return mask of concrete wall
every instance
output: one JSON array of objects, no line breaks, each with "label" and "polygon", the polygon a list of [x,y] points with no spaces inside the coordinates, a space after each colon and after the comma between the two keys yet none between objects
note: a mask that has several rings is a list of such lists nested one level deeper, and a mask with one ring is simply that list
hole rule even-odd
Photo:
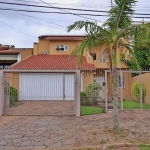
[{"label": "concrete wall", "polygon": [[12,76],[12,86],[17,89],[17,90],[19,94],[19,73],[15,73],[11,74]]},{"label": "concrete wall", "polygon": [[[52,55],[57,54],[55,55],[60,54],[70,54],[77,46],[77,45],[76,41],[50,41],[50,49],[49,47],[50,54],[54,54]],[[60,46],[58,45],[68,45],[68,51],[60,51],[62,50],[58,51],[56,50],[56,46]]]},{"label": "concrete wall", "polygon": [[[124,82],[125,80],[125,85],[123,89],[123,99],[128,100],[132,100],[133,98],[132,87],[131,89],[132,85],[132,80],[131,73],[123,73],[125,79]],[[107,82],[108,94],[108,98],[111,99],[112,98],[113,90],[113,86],[112,77],[110,73],[108,73],[107,76]],[[118,88],[118,94],[120,98],[121,95],[121,88]],[[119,72],[118,75],[120,75]]]},{"label": "concrete wall", "polygon": [[29,57],[33,55],[33,49],[31,48],[32,49],[21,50],[21,60],[24,60]]},{"label": "concrete wall", "polygon": [[[55,55],[63,54],[67,54],[67,55],[71,53],[77,46],[81,45],[82,41],[72,41],[60,40],[62,41],[55,40],[51,40],[39,39],[39,43],[34,43],[33,55],[36,55],[41,53],[42,52],[47,52],[54,55],[57,54]],[[87,58],[88,63],[94,63],[97,69],[98,68],[109,68],[109,66],[107,62],[101,62],[101,55],[104,50],[106,46],[105,44],[102,44],[96,48],[91,47],[89,50],[85,50],[83,55]],[[117,56],[118,68],[129,68],[124,63],[120,62],[120,54],[121,52],[125,52],[125,50],[118,49],[117,52]],[[58,46],[59,45],[68,45],[68,51],[58,51],[56,50],[56,46]],[[96,57],[97,57],[96,61],[93,62],[93,57],[90,56],[89,53],[96,53]],[[128,53],[127,54],[128,56]]]},{"label": "concrete wall", "polygon": [[[69,41],[63,40],[65,41],[61,40],[61,41],[56,40],[55,42],[55,40],[49,41],[51,40],[39,39],[39,43],[34,43],[33,54],[34,55],[35,55],[39,54],[43,52],[47,52],[54,55],[55,54],[70,54],[77,46],[81,44],[81,41]],[[69,47],[68,51],[58,51],[56,50],[56,46],[60,46],[58,45],[68,45],[68,49]]]},{"label": "concrete wall", "polygon": [[[142,75],[142,83],[145,85],[146,89],[146,95],[144,99],[145,103],[150,104],[150,91],[149,93],[150,85],[150,73],[145,73],[143,74]],[[135,76],[137,77],[132,77],[132,84],[136,82],[140,83],[140,79],[139,76]]]},{"label": "concrete wall", "polygon": [[40,54],[42,52],[51,52],[49,51],[50,45],[50,41],[49,40],[39,39],[38,52],[36,53]]},{"label": "concrete wall", "polygon": [[38,51],[39,43],[34,43],[33,50],[33,55],[37,55],[38,53]]},{"label": "concrete wall", "polygon": [[87,71],[83,71],[82,74],[83,87],[83,91],[85,91],[86,87],[90,84],[94,82],[94,77],[93,72]]}]

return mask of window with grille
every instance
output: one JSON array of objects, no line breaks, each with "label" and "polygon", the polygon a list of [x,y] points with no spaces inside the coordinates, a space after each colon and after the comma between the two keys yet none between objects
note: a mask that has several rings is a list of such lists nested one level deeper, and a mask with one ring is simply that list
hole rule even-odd
[{"label": "window with grille", "polygon": [[68,45],[57,45],[56,48],[57,51],[68,51]]}]

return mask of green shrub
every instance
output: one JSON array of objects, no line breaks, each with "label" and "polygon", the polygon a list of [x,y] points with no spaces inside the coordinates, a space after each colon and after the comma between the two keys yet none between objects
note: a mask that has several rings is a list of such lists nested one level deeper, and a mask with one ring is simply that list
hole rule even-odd
[{"label": "green shrub", "polygon": [[[136,98],[136,100],[138,100],[139,102],[140,98],[140,84],[138,82],[134,82],[136,83],[133,83],[132,88],[133,93]],[[146,88],[144,84],[142,82],[142,98],[144,102],[144,98],[146,94]]]},{"label": "green shrub", "polygon": [[85,94],[85,92],[80,92],[80,98],[81,104],[82,106],[86,106],[87,104],[87,98]]},{"label": "green shrub", "polygon": [[80,92],[80,96],[83,97],[85,96],[85,92]]},{"label": "green shrub", "polygon": [[99,90],[102,89],[102,86],[98,83],[95,82],[90,84],[86,87],[85,94],[86,96],[89,102],[88,101],[89,105],[97,105],[97,100],[99,96]]},{"label": "green shrub", "polygon": [[10,94],[9,92],[10,98],[10,107],[11,107],[17,102],[18,98],[17,89],[15,89],[15,88],[10,86],[9,89],[10,87]]}]

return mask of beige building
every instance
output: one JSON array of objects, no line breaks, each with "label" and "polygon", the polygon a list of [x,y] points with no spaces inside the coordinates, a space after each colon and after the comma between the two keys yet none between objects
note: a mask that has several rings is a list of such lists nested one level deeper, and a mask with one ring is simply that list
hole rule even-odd
[{"label": "beige building", "polygon": [[[101,44],[96,48],[95,49],[91,48],[87,51],[84,52],[83,61],[81,66],[78,66],[77,59],[74,55],[69,57],[68,56],[76,47],[82,43],[82,41],[87,37],[85,36],[65,36],[67,35],[61,36],[45,35],[43,36],[39,36],[38,39],[38,43],[34,43],[34,44],[33,48],[29,49],[17,49],[18,57],[21,58],[17,60],[11,67],[11,69],[39,69],[60,70],[71,70],[80,69],[81,71],[81,91],[85,91],[86,87],[91,83],[96,82],[100,83],[102,86],[105,81],[105,76],[104,74],[105,70],[109,68],[108,63],[105,59],[103,51],[105,46],[105,44]],[[20,87],[19,89],[20,74],[13,74],[12,83],[13,87],[15,87],[19,92]],[[126,69],[127,67],[124,63],[120,62],[120,58],[119,58],[121,51],[122,50],[118,50],[117,52],[117,56],[118,68]],[[112,86],[111,82],[110,75],[108,75],[108,92],[110,96],[112,92]],[[5,51],[9,52],[11,51],[9,50],[5,50]],[[126,89],[124,89],[124,92],[126,92]]]}]

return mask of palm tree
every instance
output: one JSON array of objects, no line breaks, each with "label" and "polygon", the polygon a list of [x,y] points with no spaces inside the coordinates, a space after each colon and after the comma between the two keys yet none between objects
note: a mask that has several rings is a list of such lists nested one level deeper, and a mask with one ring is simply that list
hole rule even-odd
[{"label": "palm tree", "polygon": [[[148,25],[144,24],[140,25],[132,25],[132,19],[131,19],[134,12],[134,10],[132,9],[136,2],[136,0],[115,0],[115,3],[112,9],[109,11],[108,16],[109,17],[103,25],[101,26],[98,25],[97,22],[83,21],[78,21],[68,27],[68,32],[72,31],[73,30],[80,30],[83,28],[85,29],[87,37],[85,40],[83,40],[82,44],[75,49],[71,54],[72,55],[78,55],[79,57],[79,64],[83,63],[82,62],[82,58],[84,51],[88,50],[91,47],[96,47],[100,45],[101,43],[105,43],[106,47],[105,45],[104,51],[105,57],[109,62],[112,78],[113,87],[114,113],[114,131],[119,132],[118,108],[118,84],[117,63],[117,58],[116,54],[117,50],[121,48],[125,49],[131,53],[134,59],[134,52],[133,45],[129,41],[132,37],[136,36],[137,37],[142,35],[146,35],[147,38],[149,34],[149,30]],[[135,60],[135,61],[138,66],[138,63],[136,59]]]}]

